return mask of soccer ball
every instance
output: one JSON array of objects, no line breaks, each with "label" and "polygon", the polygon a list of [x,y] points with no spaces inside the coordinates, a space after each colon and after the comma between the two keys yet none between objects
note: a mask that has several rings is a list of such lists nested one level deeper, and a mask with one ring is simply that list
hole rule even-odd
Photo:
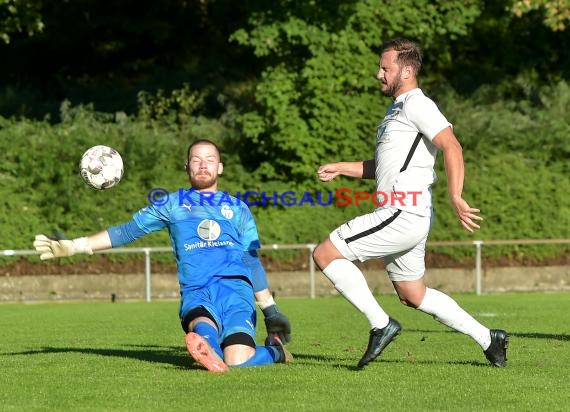
[{"label": "soccer ball", "polygon": [[123,175],[123,162],[119,153],[114,149],[108,146],[102,145],[98,145],[88,149],[83,155],[80,162],[80,173],[85,182],[91,187],[98,190],[108,189],[119,183]]}]

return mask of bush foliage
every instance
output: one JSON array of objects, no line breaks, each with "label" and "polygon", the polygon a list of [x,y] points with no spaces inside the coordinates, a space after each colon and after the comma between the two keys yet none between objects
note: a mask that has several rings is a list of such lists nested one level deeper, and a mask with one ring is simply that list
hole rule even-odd
[{"label": "bush foliage", "polygon": [[[160,187],[173,192],[188,185],[183,168],[187,146],[194,138],[211,138],[221,146],[225,170],[220,187],[230,193],[250,191],[311,193],[330,192],[342,187],[373,192],[374,182],[343,179],[323,185],[315,178],[318,165],[339,160],[360,160],[372,158],[375,130],[390,100],[380,96],[375,78],[378,48],[384,39],[403,35],[419,40],[425,52],[421,84],[450,120],[464,148],[466,164],[465,197],[472,206],[480,208],[485,219],[481,230],[472,236],[460,227],[448,202],[442,162],[436,164],[440,180],[434,187],[436,219],[430,240],[565,238],[570,237],[570,172],[567,160],[570,156],[570,54],[567,15],[537,0],[523,7],[508,1],[416,0],[410,2],[343,0],[335,2],[232,2],[228,0],[169,2],[151,0],[145,8],[130,0],[104,7],[97,1],[39,3],[26,0],[9,25],[0,17],[0,36],[11,43],[0,43],[0,54],[5,57],[0,68],[0,197],[2,204],[0,249],[30,249],[34,234],[58,229],[73,237],[91,233],[128,220],[133,213],[147,204],[149,190]],[[357,206],[252,206],[263,243],[316,243],[343,221],[374,208],[369,201]],[[89,189],[79,178],[78,161],[88,147],[99,144],[114,146],[122,155],[126,166],[123,181],[114,189],[99,192]],[[567,247],[524,248],[524,254],[537,259],[562,253]],[[168,245],[168,236],[163,231],[136,241],[138,245]],[[522,256],[521,249],[495,247],[486,254]],[[451,248],[445,252],[458,260],[465,251]]]},{"label": "bush foliage", "polygon": [[[220,187],[231,193],[253,191],[278,192],[295,191],[299,202],[301,193],[306,192],[316,199],[317,191],[328,192],[344,187],[354,190],[374,191],[374,182],[343,178],[328,184],[317,183],[314,171],[321,160],[318,153],[307,151],[308,175],[302,180],[286,182],[262,180],[249,172],[231,146],[235,131],[222,121],[193,116],[180,123],[168,116],[149,115],[157,111],[141,110],[138,116],[100,114],[87,106],[72,107],[66,103],[61,107],[61,122],[53,125],[45,121],[0,119],[0,147],[4,160],[0,165],[1,188],[4,212],[0,217],[4,235],[0,240],[0,249],[29,249],[35,234],[56,228],[73,237],[97,231],[128,220],[134,212],[146,205],[149,191],[158,187],[173,191],[187,187],[187,178],[183,169],[188,143],[197,136],[207,136],[221,144],[226,168]],[[567,238],[570,221],[570,183],[567,159],[569,151],[567,135],[568,121],[562,116],[552,117],[553,106],[563,112],[568,96],[568,87],[563,83],[547,90],[550,106],[541,110],[525,111],[506,103],[483,107],[473,100],[460,100],[454,95],[446,96],[444,108],[463,144],[466,162],[465,198],[474,206],[480,208],[485,219],[481,230],[472,236],[460,227],[447,200],[445,175],[440,158],[437,164],[439,180],[434,186],[436,218],[430,240],[549,238]],[[370,202],[345,207],[312,205],[277,207],[270,203],[266,206],[252,206],[263,243],[315,243],[325,237],[334,227],[353,216],[374,209]],[[96,191],[88,188],[79,177],[78,162],[84,150],[95,144],[105,144],[117,148],[124,158],[125,174],[122,182],[110,191]],[[167,233],[161,232],[140,239],[136,244],[148,246],[168,245]],[[561,252],[560,246],[526,251],[539,258]],[[506,248],[493,248],[485,252],[493,254],[510,253]],[[459,259],[462,255],[461,250],[448,249],[447,253]],[[548,132],[543,129],[545,123],[549,125]],[[372,141],[367,151],[373,152]]]}]

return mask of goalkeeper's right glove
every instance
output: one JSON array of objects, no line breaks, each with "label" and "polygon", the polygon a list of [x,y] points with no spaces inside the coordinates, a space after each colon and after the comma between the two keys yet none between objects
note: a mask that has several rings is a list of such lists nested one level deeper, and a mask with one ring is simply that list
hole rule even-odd
[{"label": "goalkeeper's right glove", "polygon": [[81,253],[94,254],[89,244],[87,237],[83,237],[72,240],[53,240],[42,234],[36,236],[33,245],[36,251],[40,253],[40,259],[45,260],[60,257],[66,257]]},{"label": "goalkeeper's right glove", "polygon": [[274,304],[265,309],[261,310],[264,314],[264,320],[267,330],[268,336],[277,335],[280,339],[283,344],[285,344],[291,341],[291,325],[289,320],[287,316],[279,311],[276,304]]},{"label": "goalkeeper's right glove", "polygon": [[[270,337],[273,335],[277,335],[283,344],[285,344],[291,341],[291,325],[287,316],[279,311],[274,299],[271,295],[263,301],[256,302],[259,307],[262,311],[264,315],[264,320],[268,335],[266,342],[270,341]],[[270,344],[267,342],[266,346]]]}]

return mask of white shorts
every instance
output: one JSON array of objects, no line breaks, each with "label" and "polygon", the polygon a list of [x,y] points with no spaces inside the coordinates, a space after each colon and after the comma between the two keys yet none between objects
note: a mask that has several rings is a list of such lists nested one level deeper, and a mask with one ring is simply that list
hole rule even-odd
[{"label": "white shorts", "polygon": [[329,237],[333,244],[345,258],[351,261],[357,260],[364,261],[375,258],[383,258],[388,275],[392,281],[407,281],[419,279],[425,274],[425,246],[431,224],[431,216],[420,216],[393,208],[381,208],[371,213],[359,216],[343,224],[332,232]]}]

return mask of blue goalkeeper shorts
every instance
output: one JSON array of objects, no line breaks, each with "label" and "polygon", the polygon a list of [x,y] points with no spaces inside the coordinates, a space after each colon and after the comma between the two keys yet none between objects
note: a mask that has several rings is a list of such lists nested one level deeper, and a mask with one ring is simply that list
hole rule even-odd
[{"label": "blue goalkeeper shorts", "polygon": [[180,318],[182,322],[192,309],[203,308],[211,315],[218,327],[218,340],[220,344],[229,336],[241,332],[248,334],[255,342],[256,312],[254,301],[254,292],[250,283],[242,277],[218,277],[207,286],[197,290],[181,290]]}]

